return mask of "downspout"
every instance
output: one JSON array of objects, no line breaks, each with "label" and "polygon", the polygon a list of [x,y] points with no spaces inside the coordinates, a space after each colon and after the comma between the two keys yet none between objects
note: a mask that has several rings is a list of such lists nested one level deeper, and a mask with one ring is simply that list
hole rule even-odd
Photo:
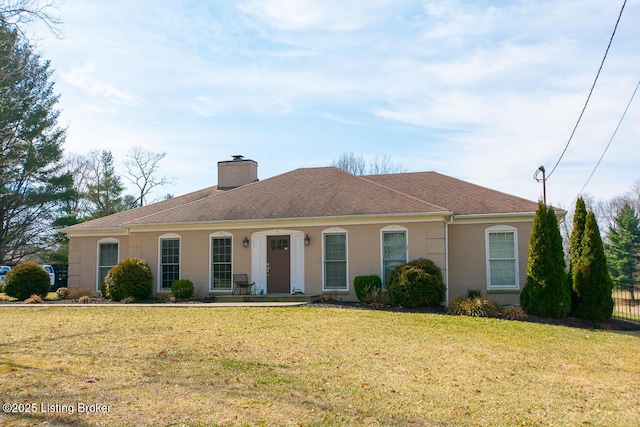
[{"label": "downspout", "polygon": [[446,297],[446,305],[449,306],[449,242],[448,227],[454,220],[454,213],[451,213],[450,220],[447,220],[445,216],[442,217],[445,227],[445,275]]}]

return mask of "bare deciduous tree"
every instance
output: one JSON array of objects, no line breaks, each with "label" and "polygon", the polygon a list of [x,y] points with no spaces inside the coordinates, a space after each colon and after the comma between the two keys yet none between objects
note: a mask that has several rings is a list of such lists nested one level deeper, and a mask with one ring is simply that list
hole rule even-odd
[{"label": "bare deciduous tree", "polygon": [[363,155],[356,156],[353,152],[341,154],[338,158],[333,160],[331,165],[338,168],[346,171],[355,175],[365,175],[386,174],[403,172],[404,169],[401,163],[392,161],[386,154],[380,159],[377,154],[373,161],[368,164]]},{"label": "bare deciduous tree", "polygon": [[158,176],[159,163],[166,155],[166,153],[156,153],[146,150],[139,146],[135,146],[129,151],[127,159],[123,162],[126,170],[124,177],[138,188],[138,193],[134,201],[134,206],[139,207],[147,204],[147,196],[153,188],[172,183],[172,180],[163,176]]},{"label": "bare deciduous tree", "polygon": [[0,4],[0,21],[3,25],[15,28],[20,34],[24,36],[22,27],[30,23],[35,20],[43,22],[56,37],[60,37],[63,34],[60,28],[61,20],[53,15],[49,14],[49,10],[57,8],[55,2],[49,1],[44,2],[37,0],[3,0]]},{"label": "bare deciduous tree", "polygon": [[369,174],[373,175],[380,174],[384,174],[399,173],[404,172],[403,166],[400,162],[396,162],[392,161],[390,157],[385,154],[380,160],[377,155],[376,155],[373,161],[369,167]]}]

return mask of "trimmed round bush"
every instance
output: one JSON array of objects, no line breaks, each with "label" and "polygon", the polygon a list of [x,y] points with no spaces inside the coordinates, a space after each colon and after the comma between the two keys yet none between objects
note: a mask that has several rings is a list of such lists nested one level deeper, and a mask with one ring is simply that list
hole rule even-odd
[{"label": "trimmed round bush", "polygon": [[387,286],[390,300],[392,304],[413,308],[415,307],[426,306],[437,307],[446,300],[446,287],[443,280],[441,269],[431,260],[420,258],[403,265],[397,267],[391,272],[387,278]]},{"label": "trimmed round bush", "polygon": [[181,280],[176,280],[172,283],[171,288],[172,293],[175,298],[182,299],[189,298],[193,296],[194,290],[194,286],[192,281],[187,279],[179,279]]},{"label": "trimmed round bush", "polygon": [[38,295],[45,299],[50,289],[50,278],[48,273],[41,267],[37,264],[32,262],[26,262],[15,267],[6,274],[4,279],[5,289],[5,293],[9,296],[20,300],[24,300],[34,295]]},{"label": "trimmed round bush", "polygon": [[377,275],[364,275],[362,276],[358,276],[354,278],[354,290],[359,301],[366,303],[379,302],[382,288],[382,283],[381,278]]},{"label": "trimmed round bush", "polygon": [[115,266],[110,270],[105,278],[102,288],[106,297],[116,301],[120,301],[126,298],[132,298],[136,300],[143,300],[151,298],[153,291],[153,276],[150,268],[145,260],[136,258],[130,258],[122,261]]}]

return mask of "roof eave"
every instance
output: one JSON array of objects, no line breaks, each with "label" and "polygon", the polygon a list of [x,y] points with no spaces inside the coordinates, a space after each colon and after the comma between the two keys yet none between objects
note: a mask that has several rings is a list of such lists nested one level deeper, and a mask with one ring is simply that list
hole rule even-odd
[{"label": "roof eave", "polygon": [[126,227],[132,231],[137,231],[157,229],[159,230],[176,229],[200,229],[223,228],[256,228],[268,226],[281,226],[285,223],[297,226],[308,224],[318,225],[323,224],[329,224],[334,225],[354,223],[387,222],[393,219],[402,220],[403,222],[424,221],[426,217],[432,217],[432,221],[440,221],[443,216],[448,217],[454,214],[450,211],[437,211],[435,212],[417,212],[411,213],[389,214],[350,215],[330,216],[306,217],[272,218],[248,219],[203,221],[197,221],[170,223],[140,224],[124,224],[123,227]]},{"label": "roof eave", "polygon": [[68,237],[101,237],[106,235],[113,236],[124,236],[129,234],[129,230],[125,227],[109,227],[107,228],[92,228],[82,229],[65,228],[61,230],[61,232],[67,234]]},{"label": "roof eave", "polygon": [[[532,221],[535,216],[536,212],[532,211],[525,211],[521,212],[490,213],[472,214],[455,214],[455,223],[474,223],[504,221],[511,221],[515,222],[520,221]],[[562,210],[556,210],[556,214],[559,218],[563,218],[567,212]]]}]

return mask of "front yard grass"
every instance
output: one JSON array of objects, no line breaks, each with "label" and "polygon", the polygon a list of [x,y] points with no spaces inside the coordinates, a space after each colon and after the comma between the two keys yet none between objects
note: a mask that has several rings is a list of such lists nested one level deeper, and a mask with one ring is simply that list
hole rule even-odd
[{"label": "front yard grass", "polygon": [[[0,399],[2,403],[34,405],[35,413],[0,413],[1,425],[148,426],[166,425],[271,426],[289,425],[318,426],[386,425],[391,426],[636,426],[640,417],[640,332],[589,330],[503,320],[321,307],[267,308],[38,306],[34,307],[0,307],[3,329],[0,344]],[[79,405],[107,405],[108,411],[78,414]]]}]

